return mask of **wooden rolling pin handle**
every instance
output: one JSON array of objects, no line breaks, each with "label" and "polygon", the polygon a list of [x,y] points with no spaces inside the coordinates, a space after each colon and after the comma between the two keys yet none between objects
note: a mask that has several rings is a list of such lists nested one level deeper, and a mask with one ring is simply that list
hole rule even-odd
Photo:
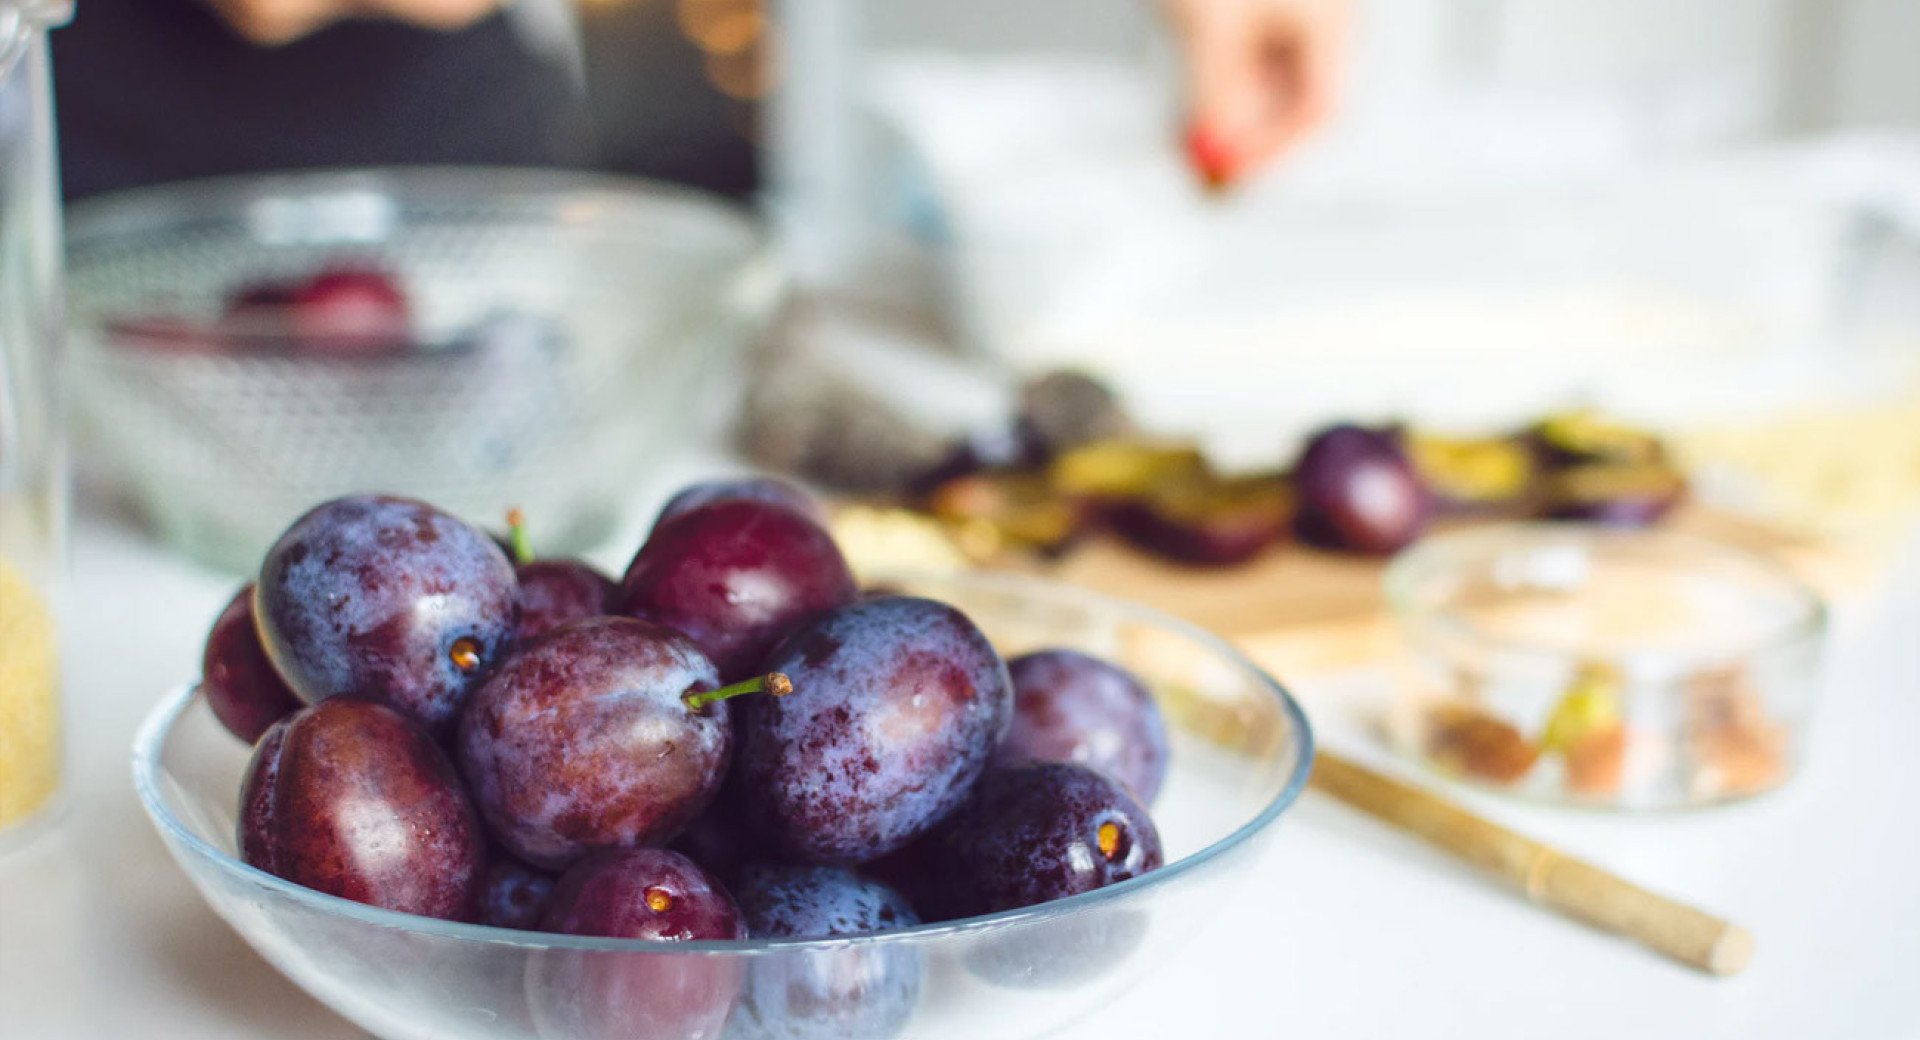
[{"label": "wooden rolling pin handle", "polygon": [[1742,971],[1751,958],[1754,942],[1748,930],[1654,893],[1578,859],[1477,816],[1433,794],[1378,773],[1323,750],[1317,756],[1311,780],[1315,788],[1463,858],[1521,890],[1531,900],[1632,939],[1691,966],[1720,976]]}]

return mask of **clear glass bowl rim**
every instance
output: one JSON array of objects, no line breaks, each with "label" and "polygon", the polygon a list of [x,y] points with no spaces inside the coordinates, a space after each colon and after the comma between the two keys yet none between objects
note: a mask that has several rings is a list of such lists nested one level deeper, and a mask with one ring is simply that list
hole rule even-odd
[{"label": "clear glass bowl rim", "polygon": [[1385,572],[1384,585],[1389,609],[1402,626],[1410,630],[1438,632],[1503,655],[1565,658],[1579,652],[1573,648],[1497,637],[1451,611],[1427,609],[1417,602],[1418,588],[1436,576],[1480,564],[1491,557],[1528,542],[1553,541],[1579,543],[1591,549],[1610,543],[1664,542],[1677,549],[1731,560],[1772,582],[1797,605],[1788,619],[1754,637],[1749,645],[1700,653],[1661,651],[1651,655],[1688,661],[1741,659],[1822,637],[1829,624],[1829,609],[1823,596],[1809,583],[1777,561],[1744,548],[1702,536],[1655,528],[1626,528],[1591,522],[1535,521],[1475,527],[1428,536],[1392,561]]},{"label": "clear glass bowl rim", "polygon": [[641,940],[557,935],[435,919],[366,905],[297,885],[238,860],[203,839],[170,811],[160,791],[161,751],[177,719],[191,704],[199,683],[190,681],[164,696],[142,722],[134,741],[132,763],[134,784],[147,815],[176,847],[183,847],[226,874],[320,913],[345,918],[368,926],[413,933],[439,939],[535,950],[630,952],[652,955],[762,955],[801,950],[828,950],[904,941],[928,941],[1080,913],[1143,894],[1201,867],[1249,841],[1272,824],[1303,792],[1314,760],[1314,738],[1303,708],[1277,680],[1221,637],[1150,608],[1064,584],[1016,575],[980,574],[902,576],[898,579],[926,584],[958,584],[999,593],[1031,593],[1175,633],[1217,653],[1257,679],[1274,696],[1289,725],[1288,734],[1297,758],[1286,784],[1257,814],[1220,840],[1149,873],[1107,887],[1049,903],[952,922],[926,924],[881,934],[834,939],[759,939],[663,943]]},{"label": "clear glass bowl rim", "polygon": [[244,204],[272,196],[318,196],[366,192],[399,200],[441,204],[482,201],[554,205],[595,195],[617,200],[671,203],[731,225],[734,231],[752,240],[749,253],[772,253],[771,232],[741,204],[715,194],[655,180],[612,174],[532,167],[446,165],[310,169],[212,176],[131,189],[84,200],[67,208],[66,237],[69,252],[80,252],[131,234],[162,231],[188,218],[233,217]]}]

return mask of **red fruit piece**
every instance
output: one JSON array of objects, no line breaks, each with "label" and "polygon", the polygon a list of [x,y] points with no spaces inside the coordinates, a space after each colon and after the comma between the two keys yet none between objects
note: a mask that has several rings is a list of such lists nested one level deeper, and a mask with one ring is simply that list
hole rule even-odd
[{"label": "red fruit piece", "polygon": [[1185,145],[1188,160],[1206,188],[1217,192],[1230,186],[1237,172],[1238,162],[1233,150],[1223,136],[1204,126],[1194,125],[1187,133]]},{"label": "red fruit piece", "polygon": [[373,267],[341,266],[321,272],[299,287],[291,297],[291,328],[300,351],[331,356],[367,356],[403,352],[408,346],[411,326],[410,305],[393,275]]}]

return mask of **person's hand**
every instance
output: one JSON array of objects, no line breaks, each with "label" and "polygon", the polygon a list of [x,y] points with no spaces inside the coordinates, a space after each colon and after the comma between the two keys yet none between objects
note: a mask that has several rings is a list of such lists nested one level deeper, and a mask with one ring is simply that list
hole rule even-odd
[{"label": "person's hand", "polygon": [[1348,26],[1347,0],[1164,0],[1186,57],[1190,113],[1186,139],[1190,159],[1210,186],[1223,187],[1292,148],[1329,116],[1336,104],[1342,79]]},{"label": "person's hand", "polygon": [[441,30],[461,29],[498,8],[505,0],[206,0],[241,35],[258,44],[273,46],[291,42],[346,17],[391,18]]}]

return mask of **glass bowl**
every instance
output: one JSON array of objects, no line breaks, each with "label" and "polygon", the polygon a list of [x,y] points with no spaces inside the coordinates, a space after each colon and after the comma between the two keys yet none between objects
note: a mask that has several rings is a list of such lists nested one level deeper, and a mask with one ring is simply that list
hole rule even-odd
[{"label": "glass bowl", "polygon": [[1146,977],[1231,907],[1310,771],[1313,737],[1297,703],[1276,682],[1222,640],[1155,612],[1062,585],[1012,575],[895,580],[909,591],[949,601],[970,615],[1007,655],[1056,645],[1109,657],[1134,671],[1162,702],[1172,735],[1170,776],[1153,809],[1168,865],[1136,879],[1041,906],[857,939],[666,943],[547,935],[444,922],[377,909],[292,885],[234,858],[235,808],[248,749],[225,732],[190,686],[169,696],[150,714],[137,737],[133,765],[139,796],[171,853],[211,907],[278,970],[341,1014],[383,1040],[690,1040],[722,1034],[672,1022],[675,1003],[722,1000],[741,979],[757,998],[796,978],[862,979],[868,971],[918,981],[918,988],[875,986],[847,1017],[784,1018],[765,1029],[760,999],[734,1000],[724,1035],[734,1037],[949,1038],[1011,1040],[1042,1035],[1088,1014]]},{"label": "glass bowl", "polygon": [[[76,394],[89,439],[167,541],[206,563],[243,570],[311,503],[368,488],[416,496],[493,527],[510,505],[522,507],[545,551],[576,552],[612,532],[629,489],[659,446],[710,428],[727,404],[728,374],[769,318],[782,283],[764,233],[742,209],[698,193],[622,178],[527,170],[437,169],[307,173],[229,178],[128,192],[75,206],[69,221],[69,295]],[[408,297],[409,326],[373,356],[299,349],[282,300],[227,314],[228,301],[245,287],[294,282],[340,267],[388,272]]]},{"label": "glass bowl", "polygon": [[1489,526],[1427,539],[1392,563],[1386,578],[1388,600],[1410,648],[1410,669],[1400,686],[1388,727],[1398,748],[1453,776],[1542,800],[1635,809],[1691,806],[1736,799],[1771,789],[1792,775],[1802,756],[1828,622],[1826,606],[1810,586],[1776,563],[1732,547],[1672,532],[1556,523]]}]

